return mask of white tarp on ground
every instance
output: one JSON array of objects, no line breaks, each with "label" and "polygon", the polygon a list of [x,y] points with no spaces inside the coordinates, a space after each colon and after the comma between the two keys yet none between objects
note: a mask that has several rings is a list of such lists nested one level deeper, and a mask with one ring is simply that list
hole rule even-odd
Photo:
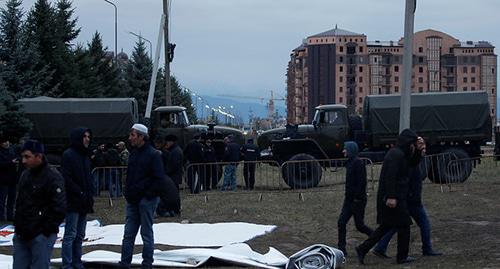
[{"label": "white tarp on ground", "polygon": [[[217,247],[244,242],[261,235],[272,232],[277,227],[274,225],[263,225],[239,222],[208,224],[207,223],[193,224],[167,223],[158,223],[153,225],[155,240],[155,244],[188,247]],[[95,220],[87,222],[86,235],[84,246],[105,244],[110,245],[121,245],[123,236],[124,224],[101,226],[100,222]],[[0,229],[0,246],[11,246],[13,237],[14,226],[9,225]],[[61,248],[61,239],[65,229],[62,224],[55,246],[57,248]],[[135,245],[142,245],[141,235],[137,235]]]},{"label": "white tarp on ground", "polygon": [[[266,254],[261,254],[254,251],[246,244],[240,243],[230,245],[215,249],[203,248],[195,248],[181,249],[166,251],[155,250],[154,255],[154,266],[175,267],[199,267],[206,263],[210,258],[236,265],[266,268],[283,268],[289,259],[277,250],[271,247]],[[120,253],[108,251],[98,250],[87,253],[82,256],[82,261],[89,263],[106,264],[117,264],[120,260]],[[142,258],[140,253],[133,256],[132,265],[141,265]],[[52,264],[59,264],[63,261],[60,259],[52,259]]]}]

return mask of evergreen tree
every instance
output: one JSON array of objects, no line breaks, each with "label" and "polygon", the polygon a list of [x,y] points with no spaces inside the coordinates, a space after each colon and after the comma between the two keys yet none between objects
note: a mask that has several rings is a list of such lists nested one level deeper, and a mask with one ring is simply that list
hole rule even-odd
[{"label": "evergreen tree", "polygon": [[17,141],[27,133],[29,132],[32,126],[31,122],[24,117],[24,114],[7,90],[3,79],[4,73],[3,74],[0,69],[0,131],[2,135],[7,137],[11,141]]},{"label": "evergreen tree", "polygon": [[0,8],[0,60],[3,62],[8,62],[15,49],[19,43],[19,38],[22,21],[23,13],[21,6],[22,2],[19,0],[8,0],[5,8]]},{"label": "evergreen tree", "polygon": [[130,88],[128,94],[127,92],[127,97],[133,97],[137,100],[138,104],[139,114],[143,114],[145,110],[151,77],[152,69],[152,65],[151,60],[147,54],[145,44],[143,40],[139,39],[136,45],[132,54],[132,57],[126,71],[127,76],[126,77]]},{"label": "evergreen tree", "polygon": [[92,68],[96,71],[96,75],[101,85],[103,91],[102,96],[107,97],[118,97],[120,94],[120,87],[119,83],[120,73],[119,75],[120,70],[118,69],[117,65],[113,63],[113,59],[112,55],[106,53],[107,48],[103,47],[102,40],[100,35],[97,31],[93,37],[91,42],[88,45],[88,54],[92,61]]},{"label": "evergreen tree", "polygon": [[197,122],[197,118],[195,108],[191,105],[193,104],[190,93],[186,91],[183,91],[179,83],[175,77],[172,76],[170,77],[171,81],[171,85],[170,83],[171,88],[172,98],[172,104],[186,107],[186,111],[190,122],[195,123]]}]

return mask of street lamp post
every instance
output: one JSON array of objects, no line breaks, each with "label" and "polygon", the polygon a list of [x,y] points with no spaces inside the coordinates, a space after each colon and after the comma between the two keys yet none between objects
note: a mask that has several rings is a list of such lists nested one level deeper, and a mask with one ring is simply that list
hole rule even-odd
[{"label": "street lamp post", "polygon": [[133,35],[139,38],[140,39],[142,39],[149,43],[150,51],[150,59],[152,59],[152,42],[142,36],[142,35],[134,33],[134,32],[129,31],[129,34]]},{"label": "street lamp post", "polygon": [[112,2],[108,0],[103,0],[106,2],[110,4],[114,7],[114,11],[115,19],[114,17],[115,25],[114,33],[115,49],[115,65],[117,62],[117,53],[118,55],[117,48],[117,6]]}]

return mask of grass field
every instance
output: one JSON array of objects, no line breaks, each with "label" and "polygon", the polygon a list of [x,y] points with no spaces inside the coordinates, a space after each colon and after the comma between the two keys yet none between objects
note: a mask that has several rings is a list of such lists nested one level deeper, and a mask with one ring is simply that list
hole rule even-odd
[{"label": "grass field", "polygon": [[[444,253],[442,257],[422,257],[419,231],[416,225],[412,225],[410,255],[418,258],[416,262],[403,266],[395,264],[395,260],[382,260],[369,253],[365,260],[367,265],[359,266],[354,256],[354,246],[366,239],[364,235],[356,231],[352,222],[348,226],[348,256],[345,268],[500,268],[500,196],[500,165],[490,158],[483,161],[473,172],[471,177],[465,183],[448,186],[433,184],[426,179],[423,190],[423,198],[432,223],[432,238],[435,249]],[[274,232],[247,242],[256,251],[265,253],[271,245],[286,255],[290,255],[312,244],[321,243],[336,247],[337,237],[337,220],[342,204],[343,197],[342,170],[325,174],[326,181],[333,184],[324,184],[319,188],[302,192],[287,190],[286,186],[282,186],[283,191],[273,187],[271,192],[261,184],[257,184],[258,189],[253,191],[222,192],[211,191],[196,195],[182,194],[182,216],[177,218],[158,218],[155,222],[178,222],[185,220],[194,223],[207,223],[240,221],[263,224],[273,224],[279,226]],[[111,207],[107,198],[103,197],[96,200],[96,213],[88,217],[100,219],[104,225],[124,222],[124,199],[114,199]],[[369,226],[375,227],[376,214],[375,210],[376,183],[374,189],[369,191],[369,201],[367,206],[366,221]],[[260,172],[257,180],[261,182],[277,181],[276,174],[269,172]],[[84,247],[85,252],[97,249],[104,249],[119,251],[120,247],[112,246]],[[388,252],[389,256],[395,256],[395,241],[390,244]],[[11,254],[11,248],[0,248],[0,253]],[[157,248],[166,250],[174,247],[157,245]],[[378,177],[378,167],[374,167],[374,178]],[[59,257],[61,252],[55,249],[54,256]],[[262,167],[258,169],[273,169]],[[141,250],[137,247],[136,253]]]}]

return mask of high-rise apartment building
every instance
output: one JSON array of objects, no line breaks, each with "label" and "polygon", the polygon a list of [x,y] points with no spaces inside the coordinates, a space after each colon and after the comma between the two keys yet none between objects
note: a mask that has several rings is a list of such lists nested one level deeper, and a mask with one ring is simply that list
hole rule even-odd
[{"label": "high-rise apartment building", "polygon": [[[288,123],[302,123],[311,121],[314,106],[333,103],[346,105],[351,113],[362,113],[364,97],[369,94],[398,94],[402,86],[403,76],[403,50],[404,38],[397,41],[367,41],[367,36],[336,28],[307,38],[300,46],[292,51],[287,73],[288,111]],[[474,42],[470,41],[462,42],[445,33],[433,30],[425,30],[415,33],[414,39],[412,87],[413,92],[464,91],[486,91],[489,96],[492,117],[496,121],[497,61],[493,46],[487,41]]]}]

